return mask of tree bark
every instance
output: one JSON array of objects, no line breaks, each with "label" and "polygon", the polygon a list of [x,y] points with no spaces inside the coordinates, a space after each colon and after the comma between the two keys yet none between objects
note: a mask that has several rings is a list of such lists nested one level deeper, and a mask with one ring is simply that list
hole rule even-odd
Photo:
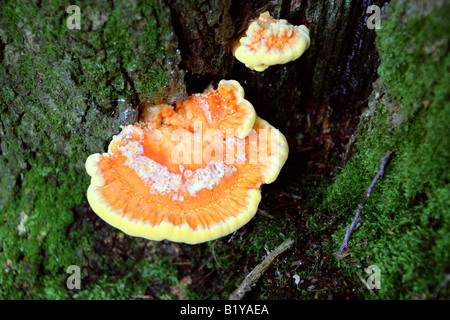
[{"label": "tree bark", "polygon": [[[215,84],[222,79],[234,79],[240,82],[258,114],[284,133],[290,144],[290,167],[298,168],[298,160],[309,159],[298,150],[301,135],[313,135],[324,109],[336,119],[349,108],[358,108],[365,103],[375,76],[378,61],[374,42],[375,32],[365,26],[367,5],[378,2],[341,0],[321,1],[308,0],[250,1],[226,0],[134,0],[101,2],[77,1],[81,14],[80,29],[70,29],[66,23],[73,13],[68,13],[65,6],[52,2],[24,0],[4,2],[0,15],[0,201],[2,252],[0,264],[16,270],[8,274],[11,283],[20,283],[26,298],[34,295],[27,286],[39,288],[41,270],[54,278],[77,253],[89,255],[81,244],[68,236],[70,228],[80,231],[86,225],[92,225],[93,213],[88,210],[85,192],[89,182],[83,166],[88,155],[106,151],[112,136],[120,131],[120,126],[134,124],[138,107],[143,101],[171,103]],[[268,9],[275,18],[283,18],[296,25],[307,23],[310,29],[311,45],[301,58],[291,63],[271,67],[263,72],[251,71],[233,57],[229,46],[255,16]],[[96,229],[95,236],[106,247],[115,233],[102,225],[100,232]],[[128,241],[124,251],[131,250]],[[96,256],[96,269],[101,269]]]},{"label": "tree bark", "polygon": [[[381,1],[311,1],[282,0],[278,1],[200,1],[190,2],[178,0],[167,0],[175,30],[178,36],[182,60],[180,67],[187,71],[186,83],[189,91],[196,92],[203,90],[206,86],[219,81],[224,78],[233,78],[243,84],[247,96],[262,117],[268,119],[292,137],[305,125],[305,109],[309,108],[317,110],[324,106],[331,108],[338,113],[341,109],[360,107],[365,104],[375,76],[378,62],[375,46],[375,31],[367,28],[365,21],[367,17],[367,7],[372,4],[381,4]],[[252,19],[264,10],[269,10],[275,18],[284,18],[294,25],[307,24],[310,28],[311,47],[296,61],[284,65],[274,66],[261,73],[250,70],[232,56],[230,48],[233,39],[250,23]]]},{"label": "tree bark", "polygon": [[[283,131],[292,144],[307,124],[307,115],[317,116],[322,107],[338,116],[341,110],[358,107],[366,102],[378,63],[374,41],[375,32],[365,26],[366,11],[369,1],[350,1],[338,0],[321,2],[289,0],[271,1],[204,0],[194,1],[168,0],[145,5],[136,0],[109,5],[79,3],[82,17],[80,30],[70,30],[65,26],[68,16],[63,6],[47,7],[31,1],[21,1],[16,7],[11,1],[6,5],[1,17],[1,72],[2,94],[0,135],[3,167],[2,183],[2,203],[7,200],[22,170],[26,170],[28,159],[35,157],[54,163],[59,158],[71,159],[67,162],[81,169],[87,155],[105,148],[112,134],[118,131],[118,126],[135,122],[135,109],[143,100],[172,102],[184,98],[186,93],[199,92],[225,78],[238,80],[244,87],[247,99],[253,103],[259,115]],[[284,65],[274,66],[263,72],[251,71],[233,57],[229,45],[255,17],[264,10],[270,10],[274,18],[283,18],[296,25],[306,23],[310,26],[311,46],[299,60]],[[18,15],[15,10],[19,9],[25,13]]]}]

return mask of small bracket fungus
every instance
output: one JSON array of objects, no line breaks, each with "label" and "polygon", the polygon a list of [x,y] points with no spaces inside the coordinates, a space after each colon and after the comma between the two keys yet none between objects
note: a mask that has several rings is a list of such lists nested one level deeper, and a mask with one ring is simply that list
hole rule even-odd
[{"label": "small bracket fungus", "polygon": [[167,104],[150,105],[144,109],[138,123],[123,127],[121,132],[112,139],[107,153],[90,155],[86,162],[86,169],[92,180],[87,192],[88,200],[93,210],[105,221],[128,234],[154,240],[168,240],[192,244],[211,240],[229,234],[244,225],[254,216],[261,198],[260,188],[262,184],[273,182],[277,177],[288,156],[288,145],[282,133],[257,116],[251,103],[244,99],[244,90],[236,80],[222,80],[216,90],[210,89],[200,94],[195,94],[176,104],[175,108]]},{"label": "small bracket fungus", "polygon": [[263,71],[272,65],[283,64],[298,59],[308,48],[310,44],[309,30],[305,25],[295,26],[290,24],[284,19],[277,20],[271,17],[269,12],[264,12],[255,20],[250,25],[245,33],[233,46],[233,53],[235,57],[249,68],[256,71]]}]

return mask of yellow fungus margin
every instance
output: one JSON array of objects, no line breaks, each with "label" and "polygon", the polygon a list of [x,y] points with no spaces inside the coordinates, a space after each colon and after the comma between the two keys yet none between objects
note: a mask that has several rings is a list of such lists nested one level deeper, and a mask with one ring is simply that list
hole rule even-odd
[{"label": "yellow fungus margin", "polygon": [[269,66],[288,63],[297,59],[308,49],[310,44],[309,29],[304,25],[296,26],[289,24],[286,20],[282,19],[277,20],[272,18],[268,12],[264,12],[254,21],[249,26],[246,32],[233,47],[233,53],[235,57],[249,68],[260,72],[266,70]]},{"label": "yellow fungus margin", "polygon": [[[261,167],[259,175],[263,178],[256,184],[258,188],[250,188],[243,194],[245,198],[236,212],[232,212],[223,219],[205,224],[199,224],[193,227],[180,217],[181,223],[174,223],[174,219],[164,218],[157,223],[143,217],[137,217],[109,203],[104,193],[104,188],[106,183],[102,169],[98,163],[103,160],[112,158],[114,148],[110,147],[118,141],[114,136],[107,153],[101,154],[97,153],[88,157],[85,165],[87,173],[91,176],[91,183],[87,191],[88,202],[95,213],[107,223],[129,235],[158,241],[166,239],[171,241],[195,244],[212,240],[228,235],[249,222],[255,214],[261,199],[260,187],[264,184],[269,184],[276,180],[288,156],[288,144],[283,134],[264,120],[256,116],[252,105],[248,102],[250,113],[243,112],[249,118],[239,123],[248,134],[253,129],[268,129],[270,133],[270,144],[271,151],[263,165],[256,165]],[[240,106],[245,100],[243,89],[237,81],[229,81],[221,84],[233,86]],[[215,205],[218,209],[219,204],[213,202],[210,206],[202,207],[204,211],[214,210]],[[225,201],[233,201],[233,192],[231,192],[231,198]]]}]

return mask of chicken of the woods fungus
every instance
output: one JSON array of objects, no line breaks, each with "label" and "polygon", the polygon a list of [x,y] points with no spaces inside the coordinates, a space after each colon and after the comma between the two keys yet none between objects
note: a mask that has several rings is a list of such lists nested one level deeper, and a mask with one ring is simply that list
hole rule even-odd
[{"label": "chicken of the woods fungus", "polygon": [[232,49],[233,53],[237,60],[243,63],[249,68],[256,71],[265,71],[269,66],[288,63],[297,59],[307,50],[310,44],[309,30],[305,25],[295,26],[290,24],[284,19],[274,19],[268,12],[264,12],[256,19],[250,23],[245,33],[233,44]]},{"label": "chicken of the woods fungus", "polygon": [[192,95],[173,106],[166,104],[147,104],[136,124],[122,127],[122,131],[111,140],[107,153],[90,155],[86,161],[86,171],[92,178],[87,193],[87,198],[94,212],[111,225],[130,235],[155,240],[168,240],[193,244],[208,241],[230,234],[248,222],[255,214],[261,198],[260,185],[273,182],[277,177],[288,156],[288,147],[284,134],[257,116],[251,103],[244,99],[244,90],[236,80],[221,80],[217,89],[209,89],[202,93]]}]

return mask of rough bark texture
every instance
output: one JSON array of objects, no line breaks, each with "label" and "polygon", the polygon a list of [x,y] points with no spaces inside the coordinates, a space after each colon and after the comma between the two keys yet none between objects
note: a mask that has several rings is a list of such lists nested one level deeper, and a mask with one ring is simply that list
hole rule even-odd
[{"label": "rough bark texture", "polygon": [[[413,1],[393,0],[383,18],[379,35],[365,26],[369,4],[384,6],[386,1],[312,0],[247,1],[229,0],[135,0],[102,2],[78,1],[81,12],[81,30],[68,30],[65,3],[26,0],[4,2],[0,15],[0,298],[169,298],[174,297],[225,298],[273,245],[291,236],[295,241],[292,251],[273,271],[267,270],[263,283],[251,298],[362,298],[365,294],[354,281],[355,270],[376,262],[387,277],[379,297],[445,297],[448,268],[448,173],[448,138],[448,33],[448,5],[440,1]],[[290,144],[290,158],[277,183],[266,187],[261,209],[272,211],[267,217],[256,217],[253,222],[228,239],[212,243],[193,246],[152,242],[128,237],[98,220],[87,204],[84,193],[89,183],[83,167],[87,155],[105,150],[112,136],[124,125],[136,122],[136,109],[142,101],[176,101],[216,83],[222,79],[238,79],[259,115],[284,132]],[[265,10],[294,24],[309,24],[312,45],[298,61],[271,67],[262,73],[249,70],[232,56],[229,46],[253,17]],[[332,238],[341,239],[359,193],[363,191],[387,148],[396,148],[391,170],[386,171],[364,210],[369,226],[352,235],[351,256],[341,264],[331,262],[336,249]],[[82,268],[82,290],[71,291],[66,288],[67,267],[74,264]],[[211,264],[214,255],[221,267]],[[341,171],[336,181],[328,179]],[[419,277],[410,271],[417,266]],[[300,281],[294,285],[293,274]]]},{"label": "rough bark texture", "polygon": [[[0,79],[0,182],[1,242],[0,257],[2,270],[0,295],[11,297],[44,297],[43,289],[46,276],[56,275],[56,283],[62,283],[65,268],[74,263],[84,269],[84,275],[94,266],[115,265],[109,258],[115,256],[114,260],[121,259],[119,254],[103,255],[105,249],[93,250],[92,243],[97,236],[83,237],[86,231],[94,227],[93,212],[87,211],[85,193],[89,183],[83,166],[88,154],[105,151],[112,136],[120,131],[120,126],[135,123],[136,109],[140,101],[178,100],[185,95],[183,72],[178,69],[180,58],[175,34],[170,21],[170,10],[163,4],[156,1],[77,2],[81,12],[80,30],[68,28],[65,3],[33,1],[8,1],[2,5],[0,16],[1,60]],[[105,245],[112,230],[107,229],[103,232],[98,228],[99,241]],[[128,253],[136,249],[142,254],[143,246],[129,244],[124,246]],[[33,293],[30,288],[37,287]]]},{"label": "rough bark texture", "polygon": [[[273,123],[292,139],[306,125],[305,108],[317,110],[326,105],[328,111],[357,107],[366,99],[377,65],[374,43],[374,32],[366,32],[364,21],[366,3],[339,0],[320,3],[313,1],[283,1],[277,2],[251,1],[242,6],[239,1],[181,1],[167,0],[167,7],[163,4],[141,5],[137,2],[118,2],[115,6],[79,4],[83,9],[82,30],[68,30],[65,24],[67,14],[63,6],[49,7],[25,1],[18,6],[6,4],[2,20],[2,135],[2,157],[5,168],[2,180],[3,191],[0,206],[7,202],[21,171],[27,169],[29,159],[38,158],[55,163],[59,157],[70,159],[67,163],[81,169],[85,156],[98,150],[99,145],[105,147],[111,135],[118,130],[119,125],[134,123],[136,106],[143,100],[164,100],[172,102],[185,96],[184,79],[189,93],[202,90],[224,78],[235,79],[243,84],[248,98],[255,106],[259,114]],[[253,15],[270,7],[275,17],[285,18],[294,24],[300,24],[311,18],[311,47],[300,60],[282,66],[271,67],[264,73],[252,72],[231,56],[230,42],[242,28],[248,24]],[[26,12],[19,16],[18,11]]]},{"label": "rough bark texture", "polygon": [[[367,17],[366,8],[371,4],[380,4],[383,2],[337,0],[333,1],[295,1],[290,0],[278,1],[185,1],[167,0],[179,41],[182,60],[181,67],[188,72],[187,83],[189,91],[198,91],[225,78],[235,79],[243,83],[247,95],[262,116],[270,119],[285,132],[295,135],[305,123],[303,118],[307,105],[319,110],[322,105],[339,112],[343,108],[359,107],[365,103],[375,76],[378,59],[374,43],[375,32],[368,29],[365,22]],[[250,70],[231,56],[230,45],[255,16],[266,9],[271,11],[274,18],[283,18],[296,25],[307,24],[310,28],[311,46],[303,57],[292,63],[272,67],[262,73]]]}]

